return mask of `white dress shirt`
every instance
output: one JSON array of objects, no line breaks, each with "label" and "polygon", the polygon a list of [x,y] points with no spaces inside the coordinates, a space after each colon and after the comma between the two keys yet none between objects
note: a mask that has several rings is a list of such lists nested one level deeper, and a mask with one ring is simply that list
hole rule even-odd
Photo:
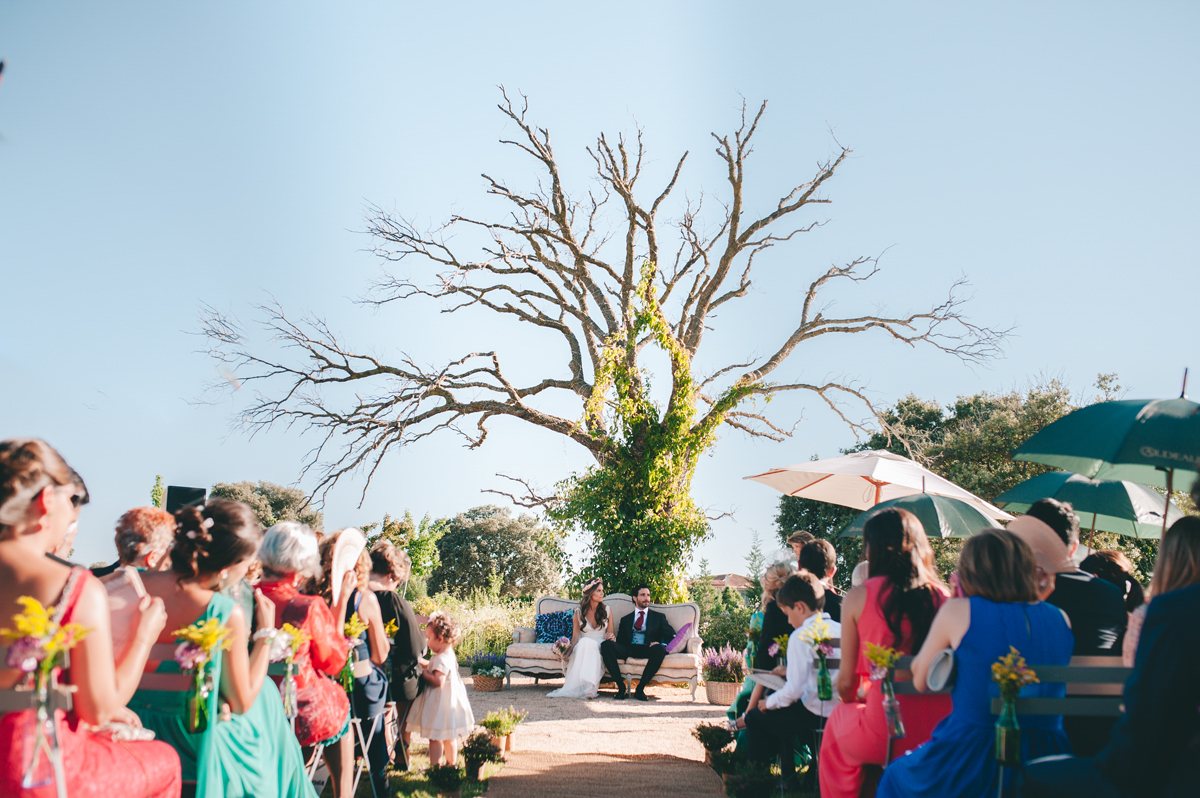
[{"label": "white dress shirt", "polygon": [[[802,625],[791,633],[788,644],[786,683],[781,689],[766,697],[765,708],[771,710],[787,707],[799,700],[814,715],[828,717],[840,699],[836,689],[837,669],[829,669],[834,688],[832,700],[822,701],[818,698],[817,671],[817,657],[811,646],[801,638],[801,634],[820,618],[828,625],[831,638],[840,639],[840,624],[832,620],[828,613],[813,613]],[[840,659],[840,649],[835,647],[831,659]]]}]

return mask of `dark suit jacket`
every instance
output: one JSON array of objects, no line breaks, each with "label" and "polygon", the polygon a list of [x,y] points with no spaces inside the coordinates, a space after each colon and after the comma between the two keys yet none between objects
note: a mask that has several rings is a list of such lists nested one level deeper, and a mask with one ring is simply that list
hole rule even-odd
[{"label": "dark suit jacket", "polygon": [[786,615],[773,599],[767,605],[763,613],[763,619],[758,643],[753,662],[753,668],[761,670],[772,670],[779,662],[779,657],[770,655],[769,650],[776,637],[783,636],[789,636],[794,629],[789,622]]},{"label": "dark suit jacket", "polygon": [[415,700],[420,688],[420,669],[416,663],[426,647],[426,639],[409,602],[394,591],[374,591],[380,603],[382,617],[385,625],[394,620],[399,628],[393,638],[389,657],[391,668],[391,687],[392,699],[398,702]]},{"label": "dark suit jacket", "polygon": [[1200,584],[1191,587],[1158,595],[1150,603],[1140,636],[1133,673],[1125,685],[1124,696],[1125,712],[1115,724],[1109,745],[1096,757],[1096,767],[1121,789],[1137,796],[1159,796],[1180,766],[1189,742],[1200,733],[1200,679],[1196,673],[1200,658]]},{"label": "dark suit jacket", "polygon": [[[647,645],[656,642],[664,644],[669,643],[675,636],[676,632],[667,621],[665,615],[652,609],[648,609],[644,631],[646,635],[645,640]],[[635,606],[634,611],[623,617],[619,623],[616,638],[617,643],[624,646],[632,645],[633,627],[634,620],[638,610]]]}]

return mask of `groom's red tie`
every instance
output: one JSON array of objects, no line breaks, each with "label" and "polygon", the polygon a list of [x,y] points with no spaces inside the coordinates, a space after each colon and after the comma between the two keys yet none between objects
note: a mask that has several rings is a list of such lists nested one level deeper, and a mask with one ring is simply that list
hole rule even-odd
[{"label": "groom's red tie", "polygon": [[644,611],[639,610],[636,621],[634,627],[637,630],[642,630],[644,621]]}]

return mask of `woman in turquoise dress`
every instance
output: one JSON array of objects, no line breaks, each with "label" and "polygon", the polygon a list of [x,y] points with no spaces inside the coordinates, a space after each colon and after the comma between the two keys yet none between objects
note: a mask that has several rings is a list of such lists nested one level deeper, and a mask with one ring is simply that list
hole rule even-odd
[{"label": "woman in turquoise dress", "polygon": [[[966,541],[958,565],[959,584],[968,598],[952,599],[942,606],[913,665],[913,684],[923,692],[933,656],[948,647],[954,649],[956,675],[952,693],[953,710],[934,730],[930,741],[888,765],[876,793],[879,798],[910,796],[960,796],[970,798],[997,795],[999,769],[994,754],[996,716],[991,711],[992,699],[1000,697],[998,687],[992,680],[991,666],[1015,647],[1035,673],[1039,665],[1054,666],[1068,665],[1075,644],[1067,618],[1059,608],[1038,600],[1037,565],[1032,549],[1016,535],[1003,529],[986,530]],[[1019,715],[1022,763],[1041,756],[1070,752],[1060,716]],[[1064,683],[1037,683],[1021,689],[1022,698],[1062,698],[1065,694]],[[1014,772],[1006,768],[1004,789],[1010,789]]]},{"label": "woman in turquoise dress", "polygon": [[[251,509],[238,501],[212,500],[202,508],[185,508],[176,513],[177,529],[171,555],[172,571],[143,573],[146,591],[164,600],[168,617],[161,643],[176,642],[172,631],[214,618],[231,629],[229,649],[214,656],[212,667],[214,688],[209,699],[208,730],[192,734],[186,728],[186,692],[138,689],[129,705],[158,739],[171,744],[180,755],[184,782],[196,781],[198,798],[250,798],[254,796],[284,796],[288,798],[317,798],[306,774],[301,751],[284,713],[281,697],[273,681],[265,677],[269,661],[270,636],[274,633],[274,604],[255,591],[255,613],[260,631],[251,646],[249,639],[250,620],[236,602],[217,591],[241,579],[255,556],[263,533]],[[158,663],[156,674],[181,674],[176,661]]]}]

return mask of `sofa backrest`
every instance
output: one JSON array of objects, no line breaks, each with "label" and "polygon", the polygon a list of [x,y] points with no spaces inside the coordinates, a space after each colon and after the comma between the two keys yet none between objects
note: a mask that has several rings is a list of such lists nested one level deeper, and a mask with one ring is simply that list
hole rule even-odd
[{"label": "sofa backrest", "polygon": [[[692,623],[689,637],[699,637],[698,632],[699,606],[693,602],[675,604],[651,604],[650,608],[663,613],[672,627],[678,632],[685,624]],[[619,624],[621,619],[632,612],[634,608],[632,599],[629,595],[621,593],[612,593],[605,596],[604,602],[613,616],[615,624]],[[576,600],[552,596],[542,596],[537,600],[535,613],[539,614],[577,609],[580,603]]]}]

